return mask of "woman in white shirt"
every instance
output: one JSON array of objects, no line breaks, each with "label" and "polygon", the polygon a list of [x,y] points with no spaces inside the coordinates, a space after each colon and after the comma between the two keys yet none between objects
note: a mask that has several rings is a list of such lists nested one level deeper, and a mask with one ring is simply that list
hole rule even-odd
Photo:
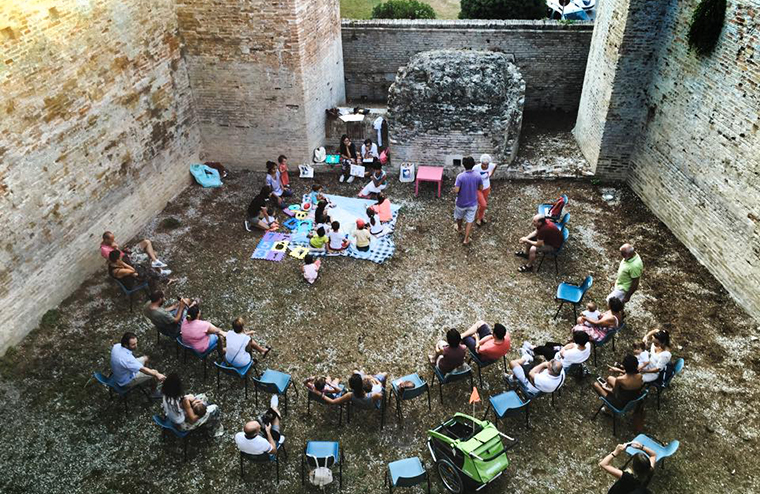
[{"label": "woman in white shirt", "polygon": [[368,137],[364,142],[361,147],[361,155],[362,161],[367,160],[372,160],[380,158],[377,145],[372,142]]},{"label": "woman in white shirt", "polygon": [[264,358],[272,348],[261,346],[252,340],[253,331],[244,331],[244,320],[239,317],[232,322],[233,330],[226,332],[223,350],[226,362],[235,367],[246,367],[252,360],[250,351],[255,350],[260,353]]},{"label": "woman in white shirt", "polygon": [[473,169],[480,174],[482,179],[483,188],[477,192],[478,200],[478,206],[476,214],[476,225],[480,226],[486,222],[484,218],[486,208],[491,189],[490,179],[497,167],[497,164],[491,162],[491,156],[487,154],[483,154],[480,158],[480,164]]},{"label": "woman in white shirt", "polygon": [[640,371],[645,383],[654,382],[659,376],[660,372],[664,370],[672,358],[670,346],[670,339],[668,331],[659,329],[654,329],[646,334],[643,339],[644,345],[651,345],[649,356],[649,365]]}]

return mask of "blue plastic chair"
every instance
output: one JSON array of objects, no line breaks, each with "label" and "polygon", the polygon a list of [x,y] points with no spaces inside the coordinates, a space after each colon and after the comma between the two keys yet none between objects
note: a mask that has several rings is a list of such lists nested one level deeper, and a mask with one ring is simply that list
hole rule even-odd
[{"label": "blue plastic chair", "polygon": [[380,429],[384,429],[384,419],[387,399],[385,385],[382,390],[382,397],[379,403],[379,408],[375,402],[369,405],[362,401],[355,401],[353,398],[347,402],[347,424],[350,423],[351,411],[354,407],[360,409],[372,411],[379,410],[381,415]]},{"label": "blue plastic chair", "polygon": [[560,304],[554,317],[555,320],[558,316],[565,302],[572,304],[574,313],[574,320],[577,319],[577,308],[581,303],[586,293],[591,287],[593,284],[593,277],[588,275],[580,285],[574,285],[569,283],[563,282],[559,284],[555,298]]},{"label": "blue plastic chair", "polygon": [[248,400],[248,372],[253,366],[253,359],[245,366],[241,367],[237,367],[230,364],[225,359],[220,362],[215,361],[214,364],[217,369],[217,391],[219,390],[220,380],[220,375],[222,371],[231,375],[235,375],[242,379],[244,383],[245,395],[245,399]]},{"label": "blue plastic chair", "polygon": [[621,325],[616,328],[611,329],[605,336],[602,340],[598,341],[590,340],[591,345],[592,344],[594,359],[594,366],[597,366],[597,348],[605,345],[609,341],[611,341],[613,352],[615,349],[615,335],[627,327],[625,321]]},{"label": "blue plastic chair", "polygon": [[[542,215],[547,216],[553,205],[553,203],[543,203],[538,206],[537,210],[538,214]],[[565,193],[560,196],[565,200],[563,208],[560,212],[560,216],[567,205],[569,201],[568,197]]]},{"label": "blue plastic chair", "polygon": [[489,398],[489,405],[484,416],[484,421],[492,408],[494,412],[495,423],[498,429],[498,420],[510,416],[518,415],[523,410],[525,414],[525,425],[526,429],[530,429],[529,420],[529,407],[531,400],[527,399],[523,400],[516,391],[510,390]]},{"label": "blue plastic chair", "polygon": [[684,364],[684,358],[680,358],[672,365],[673,367],[671,371],[668,367],[659,373],[658,379],[648,384],[649,387],[655,387],[657,390],[657,403],[658,411],[660,408],[660,395],[664,389],[668,388],[673,378],[683,370]]},{"label": "blue plastic chair", "polygon": [[305,485],[305,467],[307,464],[311,468],[323,467],[330,468],[337,463],[339,467],[339,488],[342,489],[342,466],[344,462],[344,458],[338,442],[320,441],[309,441],[304,449],[301,459],[301,484]]},{"label": "blue plastic chair", "polygon": [[[664,445],[644,434],[640,434],[631,441],[633,442],[637,442],[650,449],[656,453],[656,462],[658,463],[662,462],[662,468],[664,468],[664,459],[671,456],[678,450],[680,444],[678,440],[674,440],[669,443]],[[631,445],[626,448],[626,453],[632,456],[638,453],[643,453],[643,451],[632,447]]]},{"label": "blue plastic chair", "polygon": [[[397,379],[391,382],[391,397],[396,398],[396,408],[398,419],[402,420],[403,418],[401,406],[401,401],[408,400],[418,397],[426,391],[429,411],[431,410],[431,405],[429,387],[427,383],[416,373],[414,373]],[[415,386],[411,388],[403,388],[399,389],[398,384],[404,381],[411,381]]]},{"label": "blue plastic chair", "polygon": [[187,355],[189,351],[194,355],[201,361],[203,369],[203,380],[205,381],[207,375],[206,362],[208,357],[212,352],[217,351],[217,345],[220,345],[219,336],[216,341],[216,342],[213,346],[209,346],[206,351],[202,352],[197,351],[191,346],[186,344],[182,341],[182,337],[181,335],[176,338],[176,340],[179,346],[178,351],[180,346],[184,349],[183,358],[183,362],[187,363]]},{"label": "blue plastic chair", "polygon": [[471,389],[473,386],[473,379],[472,370],[468,365],[466,370],[458,371],[453,371],[445,375],[443,375],[436,365],[433,365],[433,376],[431,382],[434,385],[437,377],[439,384],[439,394],[441,403],[443,402],[442,385],[449,384],[464,380],[469,377]]},{"label": "blue plastic chair", "polygon": [[248,454],[241,451],[239,452],[240,460],[240,474],[243,479],[245,475],[244,468],[244,461],[248,461],[253,463],[268,464],[274,463],[276,467],[276,480],[279,484],[279,458],[281,451],[284,457],[283,460],[287,460],[287,452],[284,445],[284,438],[282,435],[277,445],[276,453],[264,453],[257,455]]},{"label": "blue plastic chair", "polygon": [[566,225],[569,221],[570,217],[570,213],[565,213],[562,217],[560,221],[556,223],[556,225],[561,231],[564,230]]},{"label": "blue plastic chair", "polygon": [[639,397],[629,402],[621,409],[619,409],[612,405],[606,398],[599,396],[599,399],[603,402],[602,404],[592,418],[593,421],[605,406],[612,414],[613,424],[613,435],[616,435],[616,421],[618,416],[623,416],[629,412],[633,411],[646,397],[649,391],[645,389]]},{"label": "blue plastic chair", "polygon": [[[307,415],[310,415],[310,404],[312,401],[330,406],[333,406],[326,403],[320,393],[311,389],[307,389]],[[338,405],[339,413],[339,417],[338,426],[342,426],[342,420],[344,404]],[[341,391],[335,397],[341,396],[345,391],[345,387],[341,384],[338,385]]]},{"label": "blue plastic chair", "polygon": [[[283,395],[283,414],[287,416],[288,406],[288,400],[287,389],[293,385],[291,375],[270,369],[266,369],[261,375],[252,377],[254,383],[255,395],[255,402],[258,407],[258,393],[259,389],[266,393],[279,395]],[[298,391],[296,387],[293,388],[298,398]]]},{"label": "blue plastic chair", "polygon": [[410,487],[426,481],[428,494],[430,493],[430,481],[426,470],[418,457],[414,457],[395,461],[389,463],[385,478],[385,483],[389,488],[390,494],[392,494],[394,487]]},{"label": "blue plastic chair", "polygon": [[[478,369],[479,381],[481,387],[483,387],[482,374],[482,368],[483,368],[498,362],[500,359],[492,360],[482,360],[478,354],[470,348],[468,347],[469,352],[470,356],[470,361],[476,364]],[[503,364],[504,372],[507,372],[507,368],[506,355],[501,358]]]},{"label": "blue plastic chair", "polygon": [[558,274],[558,263],[557,259],[567,242],[569,235],[569,231],[566,227],[560,231],[563,236],[563,240],[560,246],[557,250],[548,253],[544,252],[538,266],[537,265],[536,273],[540,272],[541,267],[547,255],[553,256],[555,265],[555,274]]},{"label": "blue plastic chair", "polygon": [[153,421],[162,428],[162,437],[165,438],[166,431],[172,432],[175,436],[183,441],[183,461],[187,461],[187,454],[188,436],[193,431],[182,431],[176,428],[176,426],[167,418],[163,418],[158,415],[153,415]]},{"label": "blue plastic chair", "polygon": [[120,288],[123,293],[129,298],[130,306],[130,312],[133,312],[133,295],[137,292],[147,289],[149,285],[147,281],[144,282],[139,285],[129,289],[124,285],[122,281],[116,278],[111,276],[111,277],[117,284]]},{"label": "blue plastic chair", "polygon": [[101,372],[95,372],[92,376],[109,390],[109,399],[113,400],[113,393],[118,394],[123,400],[125,408],[125,415],[128,415],[128,400],[127,395],[136,389],[138,389],[149,398],[143,386],[122,387],[116,384],[112,377],[113,376],[105,377]]}]

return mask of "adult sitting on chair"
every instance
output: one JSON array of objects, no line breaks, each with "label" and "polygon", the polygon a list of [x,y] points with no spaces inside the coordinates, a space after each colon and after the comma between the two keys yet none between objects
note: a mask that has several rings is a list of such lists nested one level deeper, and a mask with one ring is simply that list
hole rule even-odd
[{"label": "adult sitting on chair", "polygon": [[619,409],[623,408],[631,401],[639,397],[644,383],[642,376],[638,370],[638,361],[635,356],[629,354],[624,357],[622,369],[614,366],[610,366],[610,370],[618,373],[618,376],[609,376],[604,385],[599,382],[593,382],[594,390],[601,396],[605,398],[615,407]]},{"label": "adult sitting on chair", "polygon": [[[113,250],[121,250],[120,257],[124,258],[126,263],[134,266],[135,263],[140,263],[144,259],[151,259],[151,267],[161,269],[167,273],[160,273],[167,275],[172,272],[165,269],[167,265],[157,258],[157,256],[150,240],[144,239],[137,243],[130,249],[120,249],[118,244],[116,243],[114,233],[107,231],[103,233],[100,249],[101,256],[108,261],[110,255]],[[144,253],[140,252],[141,249]]]},{"label": "adult sitting on chair", "polygon": [[588,334],[581,332],[575,332],[571,342],[563,346],[562,344],[554,342],[547,342],[541,346],[534,346],[529,342],[525,342],[519,350],[523,357],[528,357],[529,363],[535,355],[540,355],[547,361],[554,359],[562,362],[563,368],[567,369],[572,365],[584,363],[590,356],[591,347]]},{"label": "adult sitting on chair", "polygon": [[608,310],[602,314],[600,318],[596,320],[586,316],[581,315],[577,320],[577,324],[573,329],[573,333],[578,332],[584,332],[588,334],[591,341],[599,342],[603,340],[609,332],[619,327],[623,319],[623,303],[618,299],[614,297],[607,300]]},{"label": "adult sitting on chair", "polygon": [[[602,469],[617,479],[608,491],[608,494],[644,494],[650,492],[646,487],[650,480],[657,461],[657,456],[655,451],[634,441],[629,444],[618,444],[613,452],[609,453],[599,464]],[[621,470],[611,465],[613,459],[622,453],[629,446],[644,451],[644,453],[638,453],[631,458],[629,467],[624,470]]]},{"label": "adult sitting on chair", "polygon": [[563,235],[557,226],[542,215],[535,215],[532,220],[535,230],[525,237],[520,238],[520,243],[524,244],[524,250],[515,252],[515,256],[527,258],[527,263],[519,268],[518,271],[523,272],[529,272],[533,271],[534,263],[538,253],[554,253],[559,249],[563,242]]},{"label": "adult sitting on chair", "polygon": [[152,391],[151,397],[156,399],[161,398],[161,394],[156,391],[156,381],[161,382],[165,380],[165,376],[157,371],[147,367],[148,360],[147,356],[136,358],[133,354],[137,347],[137,336],[131,332],[125,332],[121,339],[121,342],[116,344],[112,347],[110,360],[112,373],[114,381],[117,385],[126,388],[142,385],[149,384]]},{"label": "adult sitting on chair", "polygon": [[177,373],[170,373],[163,383],[161,391],[163,398],[162,405],[165,416],[181,431],[189,431],[207,425],[218,432],[218,425],[220,413],[217,405],[209,403],[205,395],[184,395],[181,379]]},{"label": "adult sitting on chair", "polygon": [[343,404],[350,401],[353,404],[366,409],[374,407],[379,408],[384,395],[384,388],[387,377],[387,373],[381,373],[374,376],[365,375],[362,371],[355,371],[349,379],[348,383],[350,391],[337,398],[331,398],[326,394],[322,396],[323,400],[327,403],[337,405]]},{"label": "adult sitting on chair", "polygon": [[657,380],[661,371],[663,371],[671,360],[672,356],[670,349],[670,337],[668,331],[659,329],[655,329],[648,332],[642,340],[645,345],[651,345],[649,353],[649,363],[641,371],[645,383],[649,383]]},{"label": "adult sitting on chair", "polygon": [[564,369],[561,362],[557,360],[548,361],[533,367],[526,376],[523,366],[533,360],[527,355],[525,355],[521,358],[516,360],[510,361],[509,365],[512,371],[512,377],[505,373],[505,377],[510,384],[516,384],[515,379],[532,395],[536,395],[540,393],[552,393],[560,387],[564,380]]},{"label": "adult sitting on chair", "polygon": [[255,332],[244,330],[244,320],[238,316],[232,323],[233,330],[225,332],[225,341],[222,348],[225,356],[225,360],[232,366],[241,368],[246,366],[252,361],[251,351],[255,350],[260,353],[263,357],[267,355],[272,347],[263,347],[251,339]]},{"label": "adult sitting on chair", "polygon": [[475,323],[469,328],[461,334],[462,342],[471,350],[476,353],[481,360],[486,361],[491,361],[498,360],[509,352],[511,343],[510,336],[505,326],[496,322],[494,326],[493,333],[485,321],[480,320]]},{"label": "adult sitting on chair", "polygon": [[213,349],[217,345],[219,337],[224,335],[222,331],[209,322],[200,319],[200,307],[196,305],[187,310],[186,319],[182,322],[181,329],[181,337],[183,343],[193,348],[196,352],[203,353],[209,349]]},{"label": "adult sitting on chair", "polygon": [[446,336],[446,341],[438,341],[435,348],[435,353],[432,355],[428,355],[429,363],[437,367],[442,374],[446,374],[453,371],[463,365],[466,353],[466,348],[461,342],[462,338],[458,331],[452,328],[447,331]]},{"label": "adult sitting on chair", "polygon": [[[236,433],[235,438],[236,445],[241,452],[249,455],[274,454],[277,450],[277,445],[281,438],[280,429],[280,420],[281,416],[277,408],[278,403],[278,399],[277,395],[273,395],[270,402],[270,408],[261,418],[247,422],[244,426],[243,431]],[[262,435],[262,427],[265,433]]]},{"label": "adult sitting on chair", "polygon": [[163,307],[165,300],[164,292],[160,290],[156,290],[150,294],[150,301],[145,304],[143,311],[144,316],[151,321],[160,332],[165,335],[175,337],[180,334],[181,323],[185,315],[186,308],[196,304],[188,299],[180,298],[177,303],[167,307]]},{"label": "adult sitting on chair", "polygon": [[146,281],[147,277],[138,272],[134,267],[127,263],[122,258],[121,253],[118,249],[114,249],[109,253],[108,266],[109,275],[122,283],[127,290],[131,290],[136,286]]},{"label": "adult sitting on chair", "polygon": [[334,398],[342,392],[339,379],[333,379],[329,376],[311,376],[304,381],[304,384],[309,391],[322,396],[327,396],[331,398]]}]

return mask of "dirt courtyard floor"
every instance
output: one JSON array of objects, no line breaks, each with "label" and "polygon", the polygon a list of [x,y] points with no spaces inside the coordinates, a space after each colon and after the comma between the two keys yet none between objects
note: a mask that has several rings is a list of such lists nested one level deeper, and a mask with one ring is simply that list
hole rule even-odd
[{"label": "dirt courtyard floor", "polygon": [[[618,438],[613,437],[610,417],[590,418],[600,404],[590,384],[650,328],[661,327],[672,332],[674,358],[685,358],[685,370],[664,394],[660,411],[654,398],[647,401],[644,432],[664,441],[680,440],[681,449],[656,472],[650,487],[656,493],[760,492],[757,455],[760,352],[756,326],[709,273],[633,193],[623,186],[611,190],[616,199],[604,201],[603,188],[588,181],[494,181],[487,225],[476,229],[471,247],[464,248],[452,227],[452,179],[444,181],[444,198],[435,199],[432,184],[422,184],[419,199],[413,196],[413,186],[392,180],[388,195],[402,208],[395,236],[396,255],[383,265],[346,258],[326,258],[315,286],[302,281],[299,261],[287,257],[281,264],[249,259],[261,235],[243,230],[243,211],[264,180],[262,174],[234,171],[219,190],[191,186],[164,209],[137,237],[150,237],[178,281],[165,289],[169,295],[201,298],[204,318],[227,330],[235,316],[245,317],[260,342],[275,347],[262,366],[291,373],[301,394],[290,393],[290,411],[282,425],[290,458],[281,464],[281,482],[276,486],[274,467],[248,464],[245,481],[240,478],[234,433],[265,409],[268,395],[243,399],[242,383],[224,374],[218,391],[212,364],[204,383],[201,364],[192,357],[184,364],[167,338],[156,344],[156,333],[107,277],[105,267],[90,278],[17,347],[0,360],[0,409],[4,418],[0,433],[1,493],[191,493],[303,492],[300,481],[300,454],[307,440],[338,440],[345,454],[343,493],[381,493],[386,463],[415,455],[432,467],[425,445],[425,431],[458,411],[471,412],[466,382],[444,387],[440,404],[437,385],[431,390],[432,412],[424,396],[404,403],[404,421],[387,412],[385,428],[380,432],[379,414],[360,412],[338,428],[336,410],[312,403],[311,417],[306,415],[304,377],[327,373],[346,381],[353,369],[389,373],[393,379],[416,371],[430,383],[431,373],[424,360],[434,344],[450,326],[463,330],[477,319],[503,323],[511,333],[514,359],[521,342],[565,341],[573,325],[570,306],[554,321],[556,284],[565,279],[577,283],[590,273],[595,281],[588,298],[602,304],[614,281],[621,243],[631,241],[646,263],[641,287],[627,307],[627,330],[618,337],[615,352],[609,345],[600,349],[598,366],[588,365],[593,374],[580,383],[569,378],[554,408],[547,396],[531,404],[531,429],[526,431],[522,416],[500,422],[501,430],[521,441],[509,454],[511,463],[505,474],[483,493],[604,493],[613,480],[596,465],[616,444],[635,437],[629,416],[618,422]],[[225,433],[220,439],[197,437],[190,441],[188,462],[183,463],[181,443],[170,437],[165,440],[151,418],[161,407],[132,394],[129,415],[91,376],[94,371],[108,372],[110,348],[126,330],[139,334],[137,355],[149,355],[151,366],[166,374],[179,371],[189,393],[205,393],[220,406]],[[537,204],[565,192],[569,195],[570,239],[559,260],[559,275],[549,259],[538,274],[517,273],[521,261],[513,255],[519,237],[527,233]],[[500,365],[483,369],[482,401],[505,390]],[[340,184],[333,174],[317,176],[329,193],[353,196],[361,184]],[[433,493],[444,491],[437,474],[431,469]],[[293,178],[297,196],[312,183]],[[475,406],[475,416],[483,417],[486,403]]]}]

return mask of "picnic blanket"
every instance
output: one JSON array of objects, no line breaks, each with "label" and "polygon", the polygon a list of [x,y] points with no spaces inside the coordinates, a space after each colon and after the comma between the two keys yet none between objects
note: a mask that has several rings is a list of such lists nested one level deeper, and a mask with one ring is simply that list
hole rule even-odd
[{"label": "picnic blanket", "polygon": [[259,259],[277,262],[282,261],[287,253],[287,249],[290,244],[291,235],[272,232],[265,233],[251,256],[252,259]]},{"label": "picnic blanket", "polygon": [[[366,209],[377,201],[332,195],[326,195],[327,199],[336,206],[328,209],[328,213],[333,221],[340,222],[342,231],[351,239],[351,234],[356,230],[356,220],[360,218],[368,223],[369,219],[366,214]],[[386,232],[384,236],[378,238],[373,236],[371,240],[369,251],[363,252],[356,249],[355,242],[351,243],[348,248],[337,255],[367,260],[380,264],[392,257],[395,251],[395,246],[392,236],[401,206],[391,204],[392,220],[385,224]],[[290,248],[301,246],[308,247],[309,241],[305,228],[300,228],[296,224],[296,229],[292,232],[290,240]],[[310,212],[309,220],[313,220],[313,212]],[[316,256],[322,256],[327,254],[317,252]]]}]

